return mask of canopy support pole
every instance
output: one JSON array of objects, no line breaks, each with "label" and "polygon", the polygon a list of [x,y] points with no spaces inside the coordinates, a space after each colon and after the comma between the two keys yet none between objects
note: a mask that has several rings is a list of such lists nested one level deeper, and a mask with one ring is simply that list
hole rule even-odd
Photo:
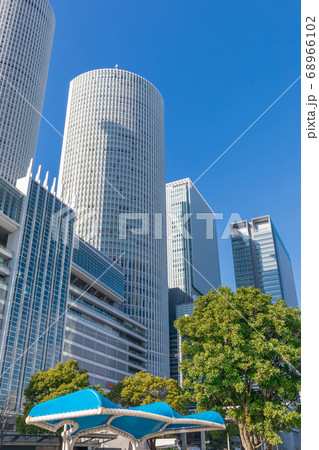
[{"label": "canopy support pole", "polygon": [[70,437],[70,429],[68,429],[68,425],[66,424],[64,424],[64,429],[61,435],[63,439],[63,441],[62,450],[73,450],[76,439],[77,438],[74,438]]},{"label": "canopy support pole", "polygon": [[205,431],[202,431],[201,434],[201,448],[202,450],[206,450],[206,442]]},{"label": "canopy support pole", "polygon": [[69,450],[69,441],[67,433],[67,424],[64,424],[64,428],[62,433],[61,434],[63,441],[62,450]]}]

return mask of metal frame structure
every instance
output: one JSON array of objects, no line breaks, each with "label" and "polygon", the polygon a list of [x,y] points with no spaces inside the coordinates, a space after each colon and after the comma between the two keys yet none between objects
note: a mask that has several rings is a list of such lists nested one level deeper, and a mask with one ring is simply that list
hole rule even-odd
[{"label": "metal frame structure", "polygon": [[[96,427],[90,427],[89,432],[100,433],[102,434],[111,432],[128,439],[131,443],[134,450],[138,450],[145,440],[166,434],[177,434],[198,431],[225,430],[224,424],[203,420],[187,418],[179,418],[130,409],[117,409],[100,407],[94,409],[47,415],[34,417],[28,416],[26,420],[27,424],[37,426],[55,432],[63,426],[64,429],[62,433],[63,443],[63,450],[73,450],[76,440],[80,437],[88,434],[88,429],[77,432],[79,425],[76,419],[80,418],[104,415],[109,416],[104,425]],[[131,434],[112,425],[112,421],[117,418],[122,416],[138,417],[144,419],[156,420],[165,423],[158,432],[146,435],[142,439],[137,439]],[[180,427],[166,429],[169,424],[180,425]],[[47,422],[58,421],[54,424]]]}]

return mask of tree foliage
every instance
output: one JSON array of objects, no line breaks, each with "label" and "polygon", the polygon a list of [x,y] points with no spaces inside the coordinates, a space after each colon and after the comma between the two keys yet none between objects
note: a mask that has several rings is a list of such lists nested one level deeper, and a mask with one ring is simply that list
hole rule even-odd
[{"label": "tree foliage", "polygon": [[183,337],[182,352],[185,359],[181,364],[184,377],[184,387],[192,392],[197,402],[198,411],[214,409],[227,416],[238,424],[243,447],[247,450],[259,448],[266,440],[267,448],[282,442],[278,432],[283,430],[290,431],[292,427],[300,427],[300,407],[299,403],[300,381],[300,313],[299,308],[287,308],[285,301],[278,300],[273,303],[271,297],[252,287],[238,289],[234,294],[229,287],[220,287],[217,292],[212,291],[205,296],[198,298],[192,316],[179,318],[175,325]]},{"label": "tree foliage", "polygon": [[[54,435],[54,434],[34,426],[25,424],[25,420],[31,410],[36,404],[53,399],[87,388],[93,388],[97,390],[103,395],[106,393],[98,386],[92,386],[90,382],[87,370],[80,369],[77,360],[70,360],[65,363],[59,362],[55,368],[35,373],[32,377],[27,387],[24,392],[24,406],[23,415],[18,416],[16,422],[17,430],[21,436],[26,434],[37,435],[39,434]],[[61,428],[57,434],[60,440],[61,447]]]},{"label": "tree foliage", "polygon": [[107,396],[110,400],[125,408],[145,405],[161,401],[168,403],[173,409],[182,414],[187,414],[188,410],[186,406],[187,400],[186,393],[179,387],[177,382],[173,379],[163,378],[142,371],[137,373],[136,373],[134,377],[127,377],[121,382],[114,386]]},{"label": "tree foliage", "polygon": [[[137,373],[136,373],[134,377],[127,377],[121,382],[114,386],[111,391],[107,394],[108,399],[123,407],[135,407],[163,401],[169,404],[173,409],[182,414],[187,414],[188,410],[186,406],[188,398],[187,394],[182,390],[174,379],[161,378],[142,371]],[[149,445],[151,450],[155,449],[155,438],[149,440]]]}]

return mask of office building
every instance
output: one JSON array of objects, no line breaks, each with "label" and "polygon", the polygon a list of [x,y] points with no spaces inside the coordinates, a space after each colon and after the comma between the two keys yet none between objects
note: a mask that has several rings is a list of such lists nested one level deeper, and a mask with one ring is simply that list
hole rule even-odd
[{"label": "office building", "polygon": [[194,307],[194,300],[179,288],[170,288],[169,291],[169,322],[170,344],[170,377],[178,381],[181,385],[181,373],[178,369],[179,364],[182,360],[181,347],[181,340],[178,332],[174,325],[174,323],[177,319],[186,315],[191,315],[193,311]]},{"label": "office building", "polygon": [[24,391],[33,373],[53,367],[61,360],[64,328],[64,314],[67,303],[72,251],[73,229],[72,210],[61,202],[54,193],[55,185],[49,192],[47,184],[48,173],[43,187],[40,183],[40,170],[35,180],[32,179],[30,170],[24,179],[18,179],[17,188],[13,188],[1,178],[0,201],[1,208],[0,215],[0,248],[2,273],[0,282],[1,310],[2,317],[1,326],[0,377],[0,404],[9,403],[11,410],[18,410],[22,407]]},{"label": "office building", "polygon": [[35,155],[50,59],[54,33],[55,23],[54,13],[48,0],[17,1],[7,0],[1,0],[0,5],[0,176],[14,187],[17,179],[25,176],[31,159]]},{"label": "office building", "polygon": [[297,298],[291,262],[287,251],[269,215],[252,219],[250,223],[246,220],[232,223],[230,227],[231,229],[232,247],[236,284],[236,288],[254,286],[266,294],[270,295],[275,299],[279,298],[286,300],[288,305],[293,307],[298,306]]},{"label": "office building", "polygon": [[195,298],[199,295],[206,295],[213,287],[217,289],[220,285],[220,272],[215,214],[188,177],[187,178],[166,184],[167,233],[168,287],[173,288],[178,287],[190,297]]},{"label": "office building", "polygon": [[91,383],[98,384],[107,391],[120,381],[127,376],[133,376],[136,372],[145,370],[146,362],[146,355],[145,351],[146,343],[146,328],[141,324],[119,310],[117,306],[124,302],[124,272],[121,267],[80,238],[75,236],[69,291],[68,309],[66,318],[63,353],[63,360],[76,359],[79,363],[80,368],[88,370]]},{"label": "office building", "polygon": [[[147,327],[147,371],[160,376],[169,375],[168,336],[168,300],[166,254],[164,132],[164,111],[163,100],[157,89],[143,77],[117,68],[94,70],[80,75],[71,82],[67,110],[59,178],[59,191],[62,196],[69,191],[77,196],[77,215],[76,232],[79,236],[123,267],[125,279],[123,311]],[[162,214],[163,224],[159,223]]]},{"label": "office building", "polygon": [[33,373],[54,367],[59,361],[78,359],[80,368],[88,370],[90,381],[108,390],[125,377],[146,369],[146,327],[120,311],[119,307],[124,301],[124,271],[120,266],[74,234],[75,212],[55,195],[56,180],[48,190],[48,172],[42,186],[40,182],[41,168],[37,172],[36,178],[32,179],[31,166],[26,177],[18,180],[16,189],[0,177],[0,337],[1,341],[0,366],[0,408],[4,405],[12,411],[20,410],[23,405],[23,393]]}]

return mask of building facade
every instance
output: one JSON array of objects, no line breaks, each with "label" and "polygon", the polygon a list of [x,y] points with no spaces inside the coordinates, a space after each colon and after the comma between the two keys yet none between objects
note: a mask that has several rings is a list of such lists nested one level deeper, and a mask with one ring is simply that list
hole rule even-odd
[{"label": "building facade", "polygon": [[2,314],[1,331],[0,376],[0,404],[10,404],[10,410],[20,410],[23,403],[23,393],[33,373],[53,367],[61,360],[64,328],[64,315],[67,303],[73,240],[73,229],[72,210],[61,202],[54,193],[54,184],[50,193],[47,184],[42,186],[39,179],[40,171],[34,181],[29,172],[25,178],[17,181],[17,189],[12,187],[1,178],[0,201],[1,206],[0,217],[2,268],[8,272],[0,279],[1,310]]},{"label": "building facade", "polygon": [[191,315],[193,311],[194,305],[194,300],[179,288],[170,288],[169,291],[169,321],[170,343],[170,377],[178,381],[180,385],[182,381],[181,371],[180,373],[179,369],[179,365],[182,360],[181,347],[181,340],[178,332],[173,323],[180,317],[187,315]]},{"label": "building facade", "polygon": [[291,263],[288,253],[269,215],[252,219],[250,223],[245,220],[231,224],[231,229],[232,247],[236,284],[236,288],[254,286],[266,294],[271,295],[274,299],[278,298],[286,300],[288,306],[297,307],[298,303]]},{"label": "building facade", "polygon": [[211,209],[189,178],[180,180],[166,184],[167,226],[167,246],[168,284],[169,288],[178,287],[189,296],[195,298],[199,295],[206,295],[213,287],[217,289],[220,285],[220,270],[215,215]]},{"label": "building facade", "polygon": [[119,310],[118,306],[124,302],[124,271],[120,266],[77,236],[75,236],[70,281],[68,307],[66,318],[63,352],[63,360],[76,359],[79,363],[80,368],[88,370],[91,383],[98,384],[107,391],[120,381],[127,376],[133,376],[136,372],[145,370],[146,364],[146,328],[141,324]]},{"label": "building facade", "polygon": [[25,176],[31,159],[35,154],[47,79],[55,25],[54,13],[48,0],[23,0],[19,1],[3,0],[0,3],[0,176],[14,186],[17,179]]},{"label": "building facade", "polygon": [[40,181],[41,169],[33,180],[30,167],[26,177],[18,180],[16,189],[0,177],[0,386],[0,409],[4,405],[12,411],[20,411],[23,405],[23,392],[35,372],[52,368],[60,361],[78,360],[80,368],[88,370],[90,381],[94,384],[100,384],[106,391],[127,376],[133,375],[146,368],[146,327],[121,311],[120,306],[124,301],[124,271],[119,265],[74,234],[75,212],[55,195],[56,179],[48,190],[48,172],[42,185]]},{"label": "building facade", "polygon": [[[163,100],[157,89],[147,80],[135,74],[116,68],[96,70],[80,75],[71,82],[68,103],[59,178],[59,189],[62,195],[68,191],[77,195],[77,218],[76,231],[79,236],[123,267],[125,280],[123,311],[147,327],[147,370],[156,375],[169,375],[168,336],[168,302],[166,256],[164,129],[164,111]],[[156,234],[156,225],[163,215],[162,236]]]}]

